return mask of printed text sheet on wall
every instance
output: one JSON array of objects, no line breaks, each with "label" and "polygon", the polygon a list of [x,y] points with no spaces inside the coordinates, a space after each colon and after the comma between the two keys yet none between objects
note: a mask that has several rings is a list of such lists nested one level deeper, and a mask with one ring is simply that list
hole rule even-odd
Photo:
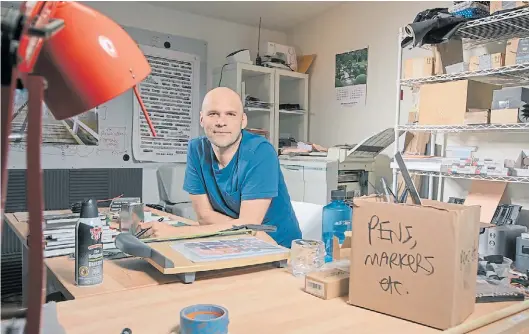
[{"label": "printed text sheet on wall", "polygon": [[156,131],[157,137],[153,137],[139,105],[134,96],[133,127],[133,150],[134,158],[139,161],[162,162],[186,162],[188,141],[198,135],[199,97],[199,67],[200,61],[198,56],[149,46],[140,45],[152,69],[151,73],[139,86],[140,94]]}]

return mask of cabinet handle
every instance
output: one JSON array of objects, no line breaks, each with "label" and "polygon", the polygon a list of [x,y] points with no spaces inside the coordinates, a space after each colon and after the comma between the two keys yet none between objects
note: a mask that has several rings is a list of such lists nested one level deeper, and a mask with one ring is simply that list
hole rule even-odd
[{"label": "cabinet handle", "polygon": [[301,168],[303,167],[290,166],[283,166],[285,169],[298,171],[303,169]]}]

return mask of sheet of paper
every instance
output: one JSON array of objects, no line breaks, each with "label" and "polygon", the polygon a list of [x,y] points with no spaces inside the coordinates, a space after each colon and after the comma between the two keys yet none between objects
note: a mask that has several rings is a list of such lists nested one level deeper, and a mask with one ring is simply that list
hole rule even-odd
[{"label": "sheet of paper", "polygon": [[133,137],[133,150],[134,158],[139,161],[166,162],[185,162],[188,142],[192,138],[198,135],[199,99],[199,66],[200,62],[197,56],[160,48],[140,45],[152,69],[152,73],[139,85],[140,94],[157,133],[157,137],[152,136],[145,118],[135,98],[134,100]]},{"label": "sheet of paper", "polygon": [[468,194],[463,205],[481,205],[480,223],[489,224],[492,220],[496,209],[500,202],[506,188],[507,183],[503,182],[489,181],[477,180],[473,180]]}]

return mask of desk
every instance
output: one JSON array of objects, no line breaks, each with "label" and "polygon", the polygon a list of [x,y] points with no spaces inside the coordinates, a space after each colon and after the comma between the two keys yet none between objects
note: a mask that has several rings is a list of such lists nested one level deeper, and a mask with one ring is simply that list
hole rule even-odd
[{"label": "desk", "polygon": [[[178,325],[180,309],[190,305],[201,303],[210,303],[222,305],[228,309],[230,322],[229,330],[231,334],[276,333],[280,334],[295,333],[303,334],[346,333],[411,333],[424,334],[440,332],[434,329],[346,304],[347,297],[325,300],[317,298],[302,291],[303,281],[285,272],[285,269],[255,268],[235,273],[224,273],[210,280],[200,280],[191,285],[173,284],[124,291],[59,303],[57,307],[59,320],[68,334],[120,333],[123,328],[130,328],[134,334],[143,333],[171,333],[171,329]],[[469,320],[508,306],[513,303],[476,304],[476,310]]]},{"label": "desk", "polygon": [[[178,280],[177,275],[164,275],[152,266],[142,259],[132,258],[117,260],[105,260],[104,267],[104,283],[98,286],[89,288],[76,286],[74,282],[74,260],[65,255],[60,257],[48,258],[44,261],[47,268],[48,276],[48,283],[59,291],[68,299],[73,299],[143,287],[156,285],[174,282]],[[28,272],[27,267],[27,257],[28,251],[26,242],[29,228],[27,223],[28,219],[28,213],[11,213],[5,215],[6,222],[15,233],[23,245],[22,250],[22,259],[23,263],[22,274],[23,298],[24,302],[26,301],[25,290]],[[191,220],[153,209],[146,209],[156,214],[165,216],[172,220],[183,222],[189,225],[197,225]],[[60,211],[50,211],[44,213],[46,214],[59,214],[69,212],[67,209]]]}]

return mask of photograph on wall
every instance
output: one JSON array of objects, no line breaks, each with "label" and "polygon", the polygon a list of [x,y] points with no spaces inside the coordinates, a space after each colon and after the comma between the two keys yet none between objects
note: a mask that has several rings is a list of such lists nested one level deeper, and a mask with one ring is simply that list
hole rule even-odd
[{"label": "photograph on wall", "polygon": [[365,105],[367,89],[368,52],[368,48],[363,48],[363,49],[337,54],[336,53],[335,70],[335,79],[336,99],[342,106],[350,106]]},{"label": "photograph on wall", "polygon": [[[45,145],[82,145],[93,146],[99,144],[99,134],[98,130],[99,126],[97,108],[91,110],[74,117],[63,120],[56,120],[43,101],[42,142]],[[28,115],[28,91],[16,89],[14,99],[13,118],[11,131],[12,137],[11,142],[26,142]]]}]

